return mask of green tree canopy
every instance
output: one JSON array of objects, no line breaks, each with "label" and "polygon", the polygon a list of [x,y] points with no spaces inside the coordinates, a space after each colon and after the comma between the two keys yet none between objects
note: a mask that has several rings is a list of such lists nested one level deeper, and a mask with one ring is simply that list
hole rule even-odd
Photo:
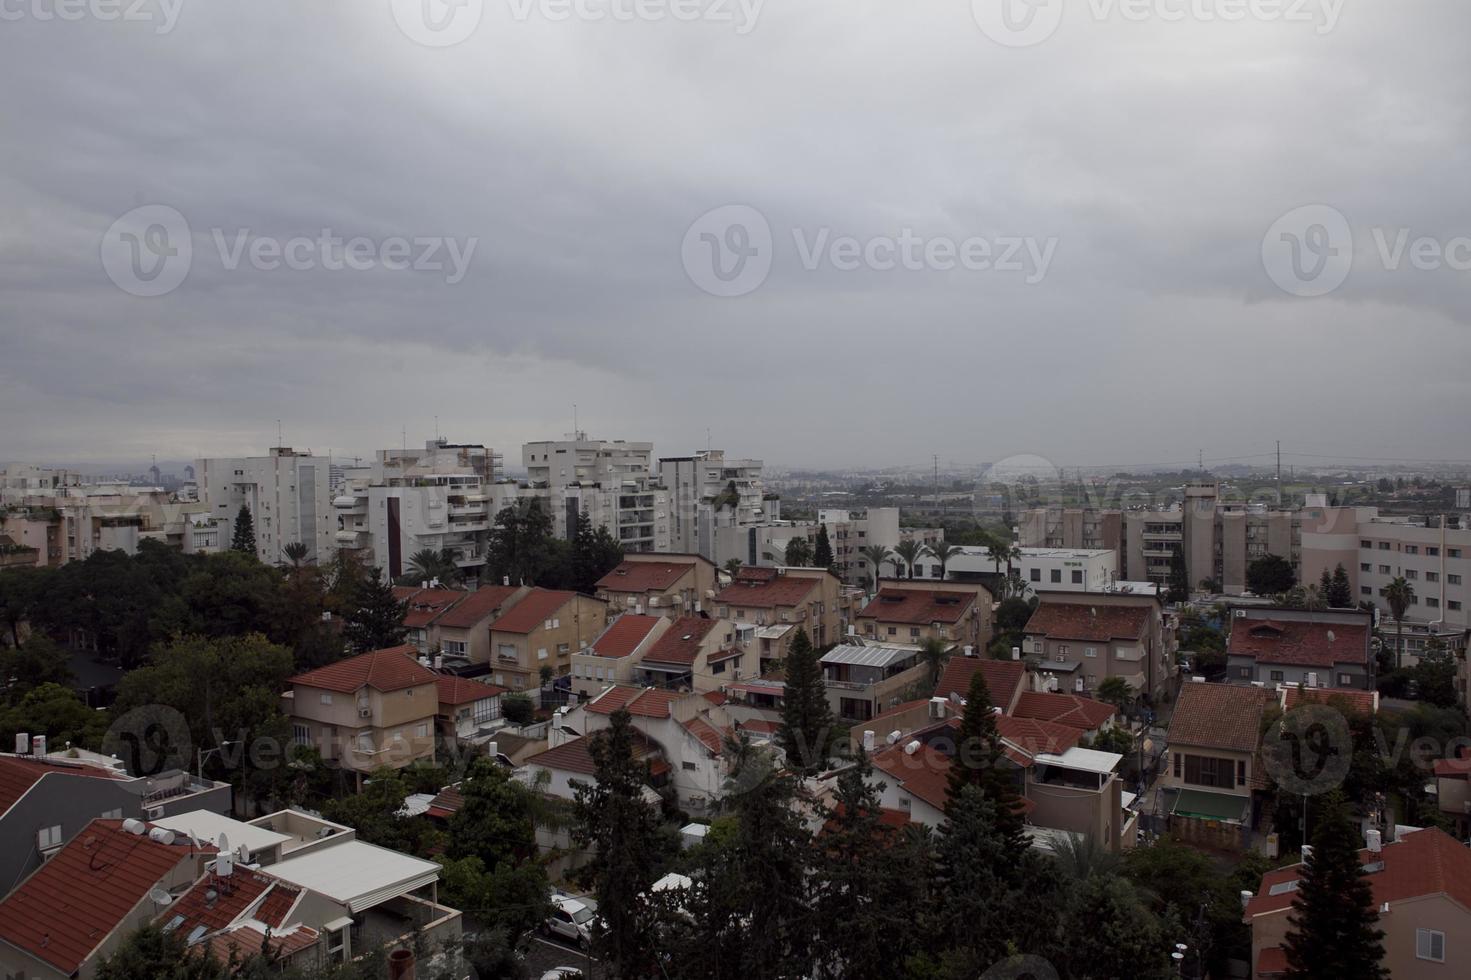
[{"label": "green tree canopy", "polygon": [[778,743],[786,753],[788,763],[794,770],[810,774],[824,769],[834,734],[832,715],[818,657],[805,630],[799,627],[789,647],[785,667],[785,685],[781,727],[776,735]]},{"label": "green tree canopy", "polygon": [[251,513],[246,505],[242,503],[234,520],[231,549],[235,551],[255,556],[257,551],[257,541]]}]

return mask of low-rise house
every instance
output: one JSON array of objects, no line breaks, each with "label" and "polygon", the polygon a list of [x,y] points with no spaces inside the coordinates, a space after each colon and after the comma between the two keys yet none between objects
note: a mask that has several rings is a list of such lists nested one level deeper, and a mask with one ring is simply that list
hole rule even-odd
[{"label": "low-rise house", "polygon": [[205,849],[171,833],[149,836],[144,822],[95,819],[0,902],[0,975],[51,980],[93,977],[101,960],[112,953],[129,932],[153,918],[159,908],[153,894],[175,895],[198,878],[213,848]]},{"label": "low-rise house", "polygon": [[929,684],[930,669],[919,647],[875,643],[869,644],[856,643],[837,646],[822,656],[821,663],[829,705],[835,718],[848,722],[864,722],[902,703],[908,695]]},{"label": "low-rise house", "polygon": [[[604,735],[601,731],[571,739],[527,758],[518,771],[518,779],[541,792],[563,799],[573,800],[579,787],[594,785],[595,766],[591,752],[593,742]],[[648,765],[648,786],[657,789],[669,784],[670,765],[661,747],[636,730],[632,742],[632,752],[635,762]]]},{"label": "low-rise house", "polygon": [[[1382,844],[1378,831],[1369,831],[1369,846],[1359,852],[1379,915],[1378,928],[1384,932],[1382,965],[1392,977],[1427,978],[1471,975],[1471,943],[1461,944],[1471,932],[1471,850],[1436,827],[1409,832],[1393,843]],[[1243,917],[1251,928],[1253,977],[1279,977],[1288,972],[1284,944],[1289,931],[1292,906],[1305,867],[1301,864],[1266,872],[1256,894],[1248,899]]]},{"label": "low-rise house", "polygon": [[1027,686],[1027,669],[1023,662],[1015,660],[995,660],[978,657],[952,656],[947,662],[932,696],[953,701],[963,706],[973,675],[978,671],[983,674],[990,692],[992,704],[1000,708],[1004,714],[1012,714]]},{"label": "low-rise house", "polygon": [[708,602],[717,584],[717,570],[713,563],[701,555],[668,553],[636,553],[626,555],[623,561],[596,583],[596,597],[608,603],[610,611],[673,617],[699,614]]},{"label": "low-rise house", "polygon": [[324,758],[361,777],[379,767],[402,768],[422,759],[434,760],[436,717],[439,711],[438,675],[418,662],[415,647],[403,646],[369,652],[293,677],[282,708],[291,719],[294,744],[316,748]]},{"label": "low-rise house", "polygon": [[570,591],[534,588],[490,624],[490,655],[491,675],[495,684],[517,691],[539,687],[541,667],[550,667],[555,677],[570,673],[572,655],[584,648],[603,631],[607,624],[607,604],[595,598]]},{"label": "low-rise house", "polygon": [[1464,840],[1471,836],[1471,746],[1458,746],[1452,755],[1435,761],[1433,771],[1435,780],[1438,809],[1451,823],[1458,839]]},{"label": "low-rise house", "polygon": [[47,755],[43,738],[21,739],[22,754],[0,754],[0,889],[17,882],[53,856],[95,818],[122,819],[152,817],[204,807],[222,813],[228,811],[232,801],[230,785],[197,778],[176,769],[145,778],[130,777],[117,761],[79,752],[74,759],[65,752]]},{"label": "low-rise house", "polygon": [[1118,719],[1118,712],[1114,705],[1071,694],[1023,691],[1007,714],[1015,718],[1036,720],[1065,725],[1083,731],[1090,740],[1106,729],[1114,726]]},{"label": "low-rise house", "polygon": [[827,569],[746,566],[740,569],[731,584],[717,594],[714,600],[719,618],[756,626],[755,639],[760,643],[760,657],[763,664],[783,660],[797,629],[805,630],[815,648],[838,641],[840,581]]},{"label": "low-rise house", "polygon": [[1292,684],[1315,688],[1336,688],[1366,691],[1374,688],[1374,661],[1370,647],[1372,616],[1368,612],[1298,610],[1242,607],[1234,610],[1227,645],[1227,676],[1232,683]]},{"label": "low-rise house", "polygon": [[1241,845],[1256,820],[1253,793],[1267,784],[1261,758],[1263,714],[1278,697],[1277,692],[1261,688],[1194,682],[1183,685],[1170,723],[1164,771],[1158,784],[1171,820],[1171,829],[1181,834],[1224,846]]},{"label": "low-rise house", "polygon": [[407,631],[406,642],[415,647],[419,654],[427,654],[432,651],[431,626],[435,620],[469,595],[467,591],[429,587],[419,588],[415,587],[395,586],[393,592],[395,598],[406,604],[403,624]]},{"label": "low-rise house", "polygon": [[1057,677],[1060,688],[1079,694],[1093,693],[1105,678],[1120,677],[1138,694],[1159,698],[1166,692],[1166,682],[1174,676],[1173,653],[1158,598],[1119,594],[1089,594],[1084,598],[1068,593],[1040,593],[1040,601],[1024,629],[1023,654],[1035,659],[1037,669]]},{"label": "low-rise house", "polygon": [[582,698],[592,697],[611,685],[633,683],[634,667],[641,653],[652,645],[670,628],[671,620],[661,616],[625,613],[618,616],[585,648],[574,653],[571,658],[571,690]]},{"label": "low-rise house", "polygon": [[883,582],[875,596],[855,616],[854,632],[873,642],[918,645],[928,639],[937,639],[948,644],[983,649],[989,639],[991,611],[990,594],[981,586],[958,585],[949,589],[933,584],[904,581]]},{"label": "low-rise house", "polygon": [[744,630],[729,621],[687,615],[670,621],[670,626],[650,645],[637,654],[633,674],[634,684],[642,686],[660,686],[703,694],[718,689],[725,684],[757,676],[759,669],[759,657],[749,629]]},{"label": "low-rise house", "polygon": [[429,641],[446,659],[486,665],[491,659],[490,626],[497,618],[532,590],[527,586],[490,585],[463,594],[463,598],[436,616],[429,625]]},{"label": "low-rise house", "polygon": [[489,739],[495,730],[502,724],[501,697],[507,689],[474,679],[450,675],[440,675],[436,680],[438,700],[437,724],[440,733],[445,739],[467,744],[479,744]]}]

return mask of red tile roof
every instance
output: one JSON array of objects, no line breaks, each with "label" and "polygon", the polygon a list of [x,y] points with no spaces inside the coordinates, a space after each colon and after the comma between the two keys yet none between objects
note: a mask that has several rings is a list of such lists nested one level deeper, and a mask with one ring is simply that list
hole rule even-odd
[{"label": "red tile roof", "polygon": [[1065,725],[1085,731],[1093,731],[1108,723],[1118,712],[1113,705],[1071,694],[1053,693],[1023,692],[1010,714],[1014,717],[1024,719],[1033,719]]},{"label": "red tile roof", "polygon": [[70,975],[141,901],[182,863],[192,861],[190,845],[166,845],[121,830],[121,821],[98,819],[88,824],[79,834],[0,903],[0,938]]},{"label": "red tile roof", "polygon": [[726,704],[728,700],[725,694],[720,691],[710,691],[701,695],[704,699],[716,705],[722,705]]},{"label": "red tile roof", "polygon": [[473,703],[506,693],[509,689],[462,677],[441,675],[436,678],[438,693],[438,700],[441,705],[454,706]]},{"label": "red tile roof", "polygon": [[343,693],[353,693],[365,686],[387,692],[436,682],[438,675],[418,662],[416,648],[407,645],[368,652],[291,678],[289,683]]},{"label": "red tile roof", "polygon": [[1021,689],[1026,675],[1025,663],[1018,660],[994,660],[977,657],[953,656],[947,663],[934,692],[934,696],[948,698],[954,695],[964,699],[967,694],[972,676],[979,670],[984,674],[994,704],[1009,712]]},{"label": "red tile roof", "polygon": [[620,708],[625,708],[634,716],[661,718],[669,717],[671,704],[688,696],[679,692],[650,688],[643,689],[617,684],[586,704],[587,710],[592,713],[610,715]]},{"label": "red tile roof", "polygon": [[712,755],[720,755],[723,747],[724,737],[721,731],[704,719],[697,717],[684,723],[684,728],[697,738]]},{"label": "red tile roof", "polygon": [[464,599],[442,614],[435,624],[442,628],[465,629],[473,628],[505,606],[520,588],[512,586],[485,586],[467,594]]},{"label": "red tile roof", "polygon": [[575,592],[534,588],[492,624],[492,631],[528,634],[543,626],[547,620],[555,618],[557,613],[577,596]]},{"label": "red tile roof", "polygon": [[40,761],[34,758],[0,754],[0,816],[6,812],[44,777],[54,774],[53,778],[74,777],[128,780],[125,774],[91,765]]},{"label": "red tile roof", "polygon": [[1262,663],[1284,664],[1326,668],[1345,663],[1367,665],[1369,656],[1367,625],[1357,624],[1246,619],[1235,623],[1228,638],[1227,651],[1230,656],[1251,657]]},{"label": "red tile roof", "polygon": [[[1406,834],[1397,842],[1384,845],[1379,855],[1366,849],[1359,851],[1362,864],[1383,863],[1383,869],[1369,874],[1375,906],[1443,893],[1471,912],[1471,851],[1452,837],[1437,828],[1427,828]],[[1296,890],[1270,895],[1273,886],[1297,880],[1303,867],[1299,864],[1265,873],[1256,895],[1248,904],[1244,914],[1249,918],[1290,908]]]},{"label": "red tile roof", "polygon": [[940,622],[953,625],[961,621],[975,606],[976,592],[937,591],[883,587],[858,615],[862,618],[871,618],[879,622],[924,625]]},{"label": "red tile roof", "polygon": [[285,915],[304,891],[298,886],[283,882],[271,875],[237,866],[229,878],[220,878],[214,872],[214,862],[210,862],[205,874],[156,918],[164,924],[182,915],[184,921],[174,928],[184,937],[201,925],[211,932],[225,928],[255,906],[264,895],[270,906],[252,917],[274,927],[279,927]]},{"label": "red tile roof", "polygon": [[[1064,725],[1039,720],[1008,717],[1003,715],[996,718],[998,732],[1004,740],[1024,752],[1026,758],[1020,758],[1015,753],[1007,752],[1013,761],[1025,766],[1031,763],[1032,757],[1044,753],[1060,755],[1077,746],[1083,734],[1081,730]],[[958,729],[961,720],[955,719],[952,724]]]},{"label": "red tile roof", "polygon": [[626,613],[617,617],[592,643],[587,652],[600,657],[623,658],[633,653],[647,638],[652,631],[663,621],[663,617],[631,614]]},{"label": "red tile roof", "polygon": [[801,604],[816,590],[820,589],[821,579],[784,574],[756,579],[739,577],[716,596],[716,601],[740,608],[750,607],[758,608],[796,607]]},{"label": "red tile roof", "polygon": [[670,627],[644,655],[644,660],[663,664],[692,665],[705,638],[717,624],[717,620],[700,617],[681,617],[671,622]]},{"label": "red tile roof", "polygon": [[596,582],[596,588],[610,592],[633,593],[664,592],[695,568],[695,562],[625,560]]},{"label": "red tile roof", "polygon": [[428,625],[444,612],[466,597],[468,593],[462,590],[436,589],[414,590],[407,600],[407,609],[403,621],[405,626],[411,629],[423,628]]},{"label": "red tile roof", "polygon": [[452,785],[443,788],[432,800],[427,811],[429,816],[447,819],[457,812],[463,804],[463,796],[457,785]]},{"label": "red tile roof", "polygon": [[[229,963],[233,952],[236,961],[241,962],[259,954],[265,944],[266,934],[254,926],[242,926],[211,937],[210,948],[212,955],[222,963]],[[273,959],[280,959],[291,956],[316,944],[319,934],[310,927],[298,925],[284,932],[273,930],[270,935],[270,947]]]},{"label": "red tile roof", "polygon": [[1043,601],[1033,613],[1023,631],[1028,634],[1039,634],[1055,639],[1089,641],[1106,643],[1114,639],[1136,640],[1144,633],[1153,607],[1140,605],[1123,606],[1117,605]]},{"label": "red tile roof", "polygon": [[1456,756],[1438,759],[1434,763],[1434,775],[1438,777],[1464,779],[1471,775],[1471,747],[1464,746],[1458,746]]},{"label": "red tile roof", "polygon": [[923,744],[911,755],[904,753],[906,742],[902,741],[873,754],[872,765],[895,780],[905,791],[936,808],[943,809],[947,803],[950,760],[944,753]]},{"label": "red tile roof", "polygon": [[1170,745],[1213,748],[1242,752],[1255,752],[1260,743],[1262,715],[1267,705],[1275,699],[1275,692],[1261,688],[1214,683],[1189,683],[1182,686],[1170,723],[1167,740]]},{"label": "red tile roof", "polygon": [[1370,715],[1376,714],[1378,709],[1378,692],[1343,688],[1307,688],[1296,686],[1282,687],[1284,710],[1291,710],[1306,701],[1331,705],[1336,704],[1342,705],[1348,712]]},{"label": "red tile roof", "polygon": [[[522,765],[532,765],[585,775],[594,775],[595,767],[590,751],[592,740],[602,736],[603,730],[572,740],[527,758]],[[656,772],[662,759],[651,758],[657,754],[659,748],[636,729],[633,733],[632,749],[635,760],[648,759]]]},{"label": "red tile roof", "polygon": [[1265,948],[1260,952],[1257,963],[1256,977],[1272,977],[1283,976],[1287,973],[1288,965],[1285,948],[1279,946]]}]

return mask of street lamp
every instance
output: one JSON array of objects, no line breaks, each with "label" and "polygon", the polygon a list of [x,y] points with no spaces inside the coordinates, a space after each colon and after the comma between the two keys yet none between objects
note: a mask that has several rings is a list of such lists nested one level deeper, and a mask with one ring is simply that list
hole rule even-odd
[{"label": "street lamp", "polygon": [[198,778],[202,780],[202,767],[204,760],[223,751],[227,747],[236,744],[240,744],[239,740],[224,740],[216,747],[209,749],[196,749],[197,760],[196,767],[196,773]]}]

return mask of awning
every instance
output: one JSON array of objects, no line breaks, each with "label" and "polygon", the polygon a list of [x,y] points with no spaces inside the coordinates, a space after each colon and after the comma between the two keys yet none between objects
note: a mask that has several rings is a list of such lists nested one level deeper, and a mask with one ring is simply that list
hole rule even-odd
[{"label": "awning", "polygon": [[1199,790],[1185,789],[1179,792],[1170,811],[1172,815],[1217,821],[1239,823],[1245,822],[1250,802],[1248,798],[1234,795]]}]

